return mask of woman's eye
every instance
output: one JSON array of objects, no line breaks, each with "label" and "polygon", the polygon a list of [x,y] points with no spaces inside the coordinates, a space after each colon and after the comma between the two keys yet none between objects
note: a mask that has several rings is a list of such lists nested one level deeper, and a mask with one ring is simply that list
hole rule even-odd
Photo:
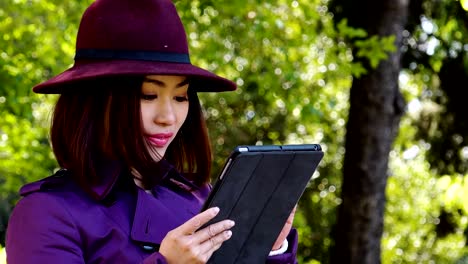
[{"label": "woman's eye", "polygon": [[140,98],[143,100],[145,100],[149,101],[153,100],[157,98],[157,95],[153,94],[141,94]]},{"label": "woman's eye", "polygon": [[183,102],[188,101],[188,96],[176,96],[175,99],[177,102]]}]

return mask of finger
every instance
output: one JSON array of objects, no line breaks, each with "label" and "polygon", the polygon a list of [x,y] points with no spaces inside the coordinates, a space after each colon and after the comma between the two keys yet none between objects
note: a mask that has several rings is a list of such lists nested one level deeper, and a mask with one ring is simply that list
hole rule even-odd
[{"label": "finger", "polygon": [[205,229],[200,230],[195,233],[193,238],[195,242],[201,243],[211,238],[216,236],[221,233],[231,228],[235,225],[235,222],[231,220],[225,220],[209,225],[210,226],[203,228]]},{"label": "finger", "polygon": [[211,256],[213,252],[220,248],[223,243],[227,240],[231,238],[232,234],[232,230],[228,230],[223,232],[222,232],[213,237],[210,238],[204,242],[200,245],[200,252],[202,252],[202,254]]},{"label": "finger", "polygon": [[207,227],[209,236],[210,238],[216,235],[211,229],[212,229],[212,225],[211,225]]},{"label": "finger", "polygon": [[297,205],[296,205],[291,212],[283,227],[283,228],[280,233],[272,248],[274,250],[280,248],[283,242],[286,238],[290,232],[290,230],[291,230],[294,218],[297,207]]},{"label": "finger", "polygon": [[296,204],[293,209],[291,213],[291,214],[295,214],[295,213],[297,209],[297,204]]},{"label": "finger", "polygon": [[297,204],[293,209],[288,218],[286,222],[288,224],[292,224],[294,219],[295,213],[297,208]]},{"label": "finger", "polygon": [[196,215],[190,219],[178,228],[184,235],[192,234],[203,225],[216,216],[219,212],[219,208],[218,207],[214,207],[206,210]]}]

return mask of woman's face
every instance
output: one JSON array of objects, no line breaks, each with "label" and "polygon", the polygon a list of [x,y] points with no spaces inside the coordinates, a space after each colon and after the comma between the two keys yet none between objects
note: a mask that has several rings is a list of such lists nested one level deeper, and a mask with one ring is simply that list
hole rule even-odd
[{"label": "woman's face", "polygon": [[150,143],[154,146],[157,151],[153,156],[157,161],[163,157],[169,145],[173,140],[187,117],[189,107],[188,94],[188,79],[184,76],[158,75],[149,75],[144,78],[141,90],[141,113],[143,124],[144,135]]}]

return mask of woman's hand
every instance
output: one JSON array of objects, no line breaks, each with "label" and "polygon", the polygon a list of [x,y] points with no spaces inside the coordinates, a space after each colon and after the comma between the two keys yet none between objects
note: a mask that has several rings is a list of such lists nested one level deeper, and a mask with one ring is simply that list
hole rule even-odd
[{"label": "woman's hand", "polygon": [[231,237],[232,233],[229,229],[234,226],[234,222],[230,220],[224,220],[208,226],[198,231],[199,228],[217,215],[220,209],[215,207],[208,209],[192,218],[182,225],[168,233],[161,243],[159,252],[165,257],[168,263],[206,263],[213,253],[215,251],[220,248],[223,242],[227,240]]},{"label": "woman's hand", "polygon": [[278,250],[282,245],[284,241],[290,232],[293,223],[294,217],[296,211],[297,205],[293,208],[293,209],[286,222],[283,228],[274,244],[272,248],[272,252],[274,250]]}]

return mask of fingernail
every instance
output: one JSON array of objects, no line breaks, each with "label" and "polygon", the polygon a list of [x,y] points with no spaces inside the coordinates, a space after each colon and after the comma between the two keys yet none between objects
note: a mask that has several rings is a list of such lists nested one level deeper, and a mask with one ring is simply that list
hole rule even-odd
[{"label": "fingernail", "polygon": [[235,225],[235,222],[231,220],[230,219],[229,224],[231,227]]},{"label": "fingernail", "polygon": [[213,209],[212,210],[214,214],[216,214],[221,210],[217,207],[213,207]]},{"label": "fingernail", "polygon": [[226,231],[226,237],[229,238],[232,236],[232,231],[228,230],[230,231]]}]

